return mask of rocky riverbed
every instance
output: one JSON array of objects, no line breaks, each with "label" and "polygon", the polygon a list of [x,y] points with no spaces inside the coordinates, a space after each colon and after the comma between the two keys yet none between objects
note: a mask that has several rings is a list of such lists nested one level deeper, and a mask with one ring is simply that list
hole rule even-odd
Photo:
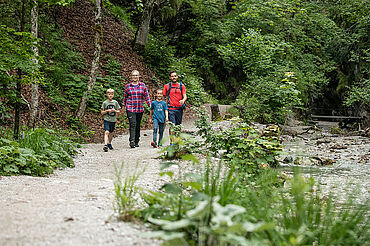
[{"label": "rocky riverbed", "polygon": [[357,202],[364,203],[368,202],[370,197],[370,137],[358,135],[341,135],[330,133],[330,126],[335,126],[334,123],[323,123],[315,127],[295,127],[294,134],[286,135],[282,136],[284,153],[280,158],[282,169],[291,174],[293,167],[299,167],[300,171],[306,176],[311,176],[316,180],[320,189],[327,195],[331,194],[336,199],[343,202],[348,198],[348,195],[352,195]]}]

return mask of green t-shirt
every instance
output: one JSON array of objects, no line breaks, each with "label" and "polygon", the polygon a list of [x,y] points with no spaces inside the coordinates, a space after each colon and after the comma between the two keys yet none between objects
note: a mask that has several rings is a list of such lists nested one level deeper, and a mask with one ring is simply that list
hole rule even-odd
[{"label": "green t-shirt", "polygon": [[[121,108],[119,104],[116,100],[108,101],[110,100],[105,100],[103,103],[101,108],[102,110],[113,109],[113,108],[117,110]],[[116,122],[116,112],[106,112],[108,113],[104,114],[104,120],[108,121],[109,122]]]}]

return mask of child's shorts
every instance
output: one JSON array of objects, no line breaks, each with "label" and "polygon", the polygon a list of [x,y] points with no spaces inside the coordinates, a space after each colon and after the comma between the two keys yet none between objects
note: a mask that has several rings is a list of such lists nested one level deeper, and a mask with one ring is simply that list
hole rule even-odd
[{"label": "child's shorts", "polygon": [[117,122],[111,122],[104,120],[104,130],[106,131],[113,132],[115,128],[115,123]]}]

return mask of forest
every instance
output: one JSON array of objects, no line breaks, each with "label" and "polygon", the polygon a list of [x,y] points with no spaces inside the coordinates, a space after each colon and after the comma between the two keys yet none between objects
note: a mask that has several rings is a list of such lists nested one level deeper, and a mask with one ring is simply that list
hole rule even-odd
[{"label": "forest", "polygon": [[[369,239],[368,205],[359,204],[349,197],[347,203],[340,203],[316,193],[314,179],[304,179],[296,169],[289,178],[279,169],[278,156],[282,154],[281,128],[292,118],[309,125],[312,115],[356,118],[361,120],[349,125],[343,125],[353,132],[370,127],[370,5],[368,0],[74,0],[0,0],[0,177],[21,175],[48,176],[58,169],[75,166],[74,159],[82,144],[101,143],[103,139],[101,105],[109,88],[115,89],[115,100],[122,103],[125,85],[129,83],[132,70],[139,71],[153,99],[157,89],[169,82],[169,71],[176,71],[187,92],[187,109],[196,115],[197,137],[181,133],[181,129],[175,129],[175,146],[166,146],[159,152],[163,160],[159,175],[171,179],[157,191],[141,191],[133,185],[141,176],[137,173],[123,178],[121,168],[115,167],[116,179],[114,183],[115,205],[119,220],[150,223],[154,231],[148,235],[164,241],[163,245],[364,245]],[[238,122],[229,129],[217,131],[201,106],[210,105],[230,105],[229,117]],[[196,164],[202,163],[204,169],[195,174],[185,169],[178,173],[166,169],[179,165],[178,160]],[[128,121],[125,114],[120,114],[116,126],[115,137],[128,132]],[[149,107],[145,107],[142,129],[149,129]],[[145,206],[137,208],[133,194],[139,194]],[[267,126],[261,132],[252,127],[255,123]],[[342,129],[335,128],[336,133],[343,133]],[[289,188],[283,185],[289,181]]]}]

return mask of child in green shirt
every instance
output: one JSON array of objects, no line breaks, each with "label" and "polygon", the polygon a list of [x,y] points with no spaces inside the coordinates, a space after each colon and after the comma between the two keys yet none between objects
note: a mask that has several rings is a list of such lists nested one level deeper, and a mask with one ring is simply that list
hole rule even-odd
[{"label": "child in green shirt", "polygon": [[108,149],[113,150],[113,148],[111,144],[113,136],[113,132],[115,128],[116,118],[116,114],[120,112],[119,109],[121,108],[119,104],[116,100],[113,100],[114,94],[114,90],[112,89],[108,89],[106,94],[108,99],[104,101],[101,108],[101,113],[104,117],[104,128],[105,132],[104,137],[104,145],[103,150],[108,153]]}]

